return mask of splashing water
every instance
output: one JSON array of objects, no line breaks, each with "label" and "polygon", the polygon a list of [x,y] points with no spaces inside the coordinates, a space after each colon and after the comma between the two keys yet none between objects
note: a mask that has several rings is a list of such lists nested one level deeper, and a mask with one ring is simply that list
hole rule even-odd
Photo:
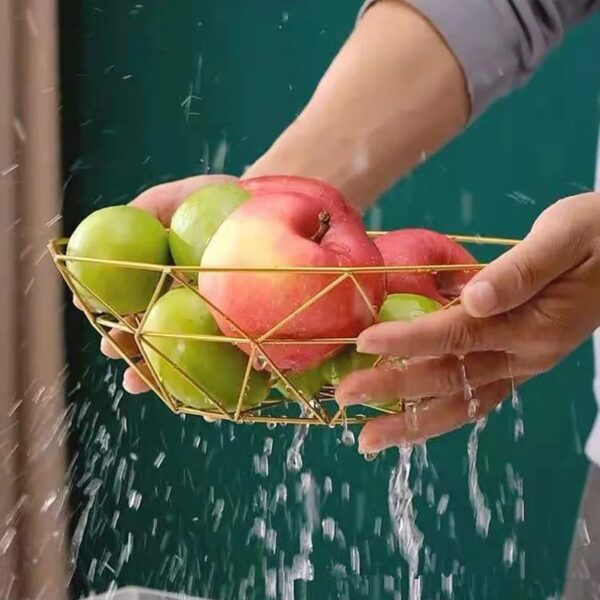
[{"label": "splashing water", "polygon": [[511,404],[515,414],[514,425],[514,440],[517,441],[524,436],[524,430],[523,409],[521,400],[514,382],[514,380],[511,376]]},{"label": "splashing water", "polygon": [[[479,485],[479,481],[477,469],[477,457],[479,442],[479,437],[488,422],[486,416],[477,421],[469,437],[467,449],[468,451],[468,483],[470,501],[474,512],[477,532],[483,537],[487,537],[491,518],[491,511],[487,506],[482,492]],[[464,386],[464,397],[468,404],[467,412],[470,419],[474,418],[479,408],[479,401],[475,396],[473,388],[468,380],[464,357],[458,357],[461,367]]]},{"label": "splashing water", "polygon": [[280,552],[280,559],[276,574],[274,570],[268,570],[269,576],[266,582],[267,586],[268,598],[276,598],[278,589],[281,600],[295,600],[295,581],[313,581],[315,569],[311,559],[311,555],[313,548],[313,535],[315,528],[320,524],[318,506],[318,491],[316,483],[311,473],[303,472],[296,490],[297,497],[303,508],[303,515],[302,524],[299,531],[299,552],[293,556],[291,566],[285,566],[283,562],[283,554]]},{"label": "splashing water", "polygon": [[423,542],[423,534],[417,529],[412,503],[413,494],[409,485],[409,481],[413,448],[409,446],[400,446],[399,451],[399,460],[397,465],[393,470],[389,481],[388,492],[388,500],[391,520],[398,540],[400,552],[408,564],[409,572],[409,600],[421,600],[421,580],[418,574],[420,550]]},{"label": "splashing water", "polygon": [[98,493],[102,485],[102,479],[94,478],[85,487],[84,494],[89,498],[80,516],[74,531],[71,542],[70,557],[69,556],[70,563],[71,575],[74,573],[83,539],[91,512]]},{"label": "splashing water", "polygon": [[461,368],[464,387],[464,395],[465,399],[468,403],[468,407],[467,410],[469,419],[473,419],[475,416],[479,407],[479,401],[475,396],[473,388],[468,380],[466,369],[466,366],[464,361],[464,357],[459,357],[459,361]]},{"label": "splashing water", "polygon": [[343,426],[341,438],[342,443],[346,446],[353,446],[355,443],[355,436],[353,432],[349,429],[345,412],[344,411],[343,420]]},{"label": "splashing water", "polygon": [[505,540],[503,548],[503,562],[506,567],[510,567],[514,564],[516,556],[516,540],[512,537],[510,537]]},{"label": "splashing water", "polygon": [[265,370],[268,365],[268,361],[265,355],[259,352],[258,352],[256,356],[254,357],[253,366],[256,370]]},{"label": "splashing water", "polygon": [[261,455],[255,454],[253,457],[253,462],[254,472],[264,477],[269,477],[269,457],[271,456],[273,447],[273,438],[268,437],[264,439],[263,452]]},{"label": "splashing water", "polygon": [[293,438],[290,446],[287,452],[286,461],[286,466],[289,472],[299,472],[303,466],[303,461],[301,452],[303,447],[304,442],[308,434],[309,429],[309,425],[297,425],[295,428]]},{"label": "splashing water", "polygon": [[376,452],[372,452],[370,453],[368,452],[363,454],[363,456],[364,460],[368,462],[372,462],[376,460],[380,453]]},{"label": "splashing water", "polygon": [[468,478],[469,496],[472,507],[474,511],[477,532],[484,537],[487,537],[491,518],[491,512],[486,504],[485,499],[479,485],[477,469],[477,454],[480,434],[484,430],[487,423],[487,418],[483,418],[478,420],[470,434],[468,442]]}]

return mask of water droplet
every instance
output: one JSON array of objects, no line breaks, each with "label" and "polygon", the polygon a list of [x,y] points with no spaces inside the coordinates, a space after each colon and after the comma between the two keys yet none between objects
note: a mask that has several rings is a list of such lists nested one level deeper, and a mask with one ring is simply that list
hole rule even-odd
[{"label": "water droplet", "polygon": [[525,570],[525,552],[524,550],[520,550],[519,555],[519,575],[522,580],[524,580],[526,575]]},{"label": "water droplet", "polygon": [[399,460],[397,465],[393,470],[389,481],[388,494],[388,499],[390,515],[401,553],[408,564],[409,570],[409,600],[421,600],[421,579],[418,575],[419,569],[419,555],[423,540],[423,535],[417,527],[412,502],[413,493],[410,488],[409,479],[411,466],[412,446],[401,446],[399,450]]},{"label": "water droplet", "polygon": [[282,483],[281,483],[277,485],[275,492],[275,501],[277,504],[282,503],[280,504],[285,504],[287,500],[287,487]]},{"label": "water droplet", "polygon": [[267,429],[272,430],[276,428],[277,427],[277,423],[275,422],[268,422],[266,426],[267,426]]},{"label": "water droplet", "polygon": [[41,510],[42,513],[47,512],[48,510],[56,500],[57,496],[56,492],[52,492],[52,493],[48,495],[48,496],[42,505]]},{"label": "water droplet", "polygon": [[479,485],[477,469],[477,457],[479,438],[480,434],[486,426],[487,421],[484,417],[476,423],[470,434],[468,442],[468,461],[469,467],[468,472],[469,492],[469,496],[475,516],[476,526],[478,533],[484,537],[487,537],[491,518],[491,512],[486,504],[485,499]]},{"label": "water droplet", "polygon": [[449,501],[449,494],[445,494],[440,497],[436,511],[438,515],[443,516],[446,511]]},{"label": "water droplet", "polygon": [[521,496],[515,500],[515,522],[524,522],[525,518],[525,509],[524,500]]},{"label": "water droplet", "polygon": [[378,452],[368,452],[363,454],[364,461],[371,462],[376,460],[379,454]]},{"label": "water droplet", "polygon": [[409,428],[413,431],[417,431],[419,426],[418,419],[418,413],[416,403],[412,402],[405,404],[405,409],[408,415],[408,422]]},{"label": "water droplet", "polygon": [[276,550],[277,546],[277,531],[271,528],[269,528],[266,533],[265,542],[265,546],[267,550],[272,554],[274,554]]},{"label": "water droplet", "polygon": [[509,567],[513,565],[515,561],[516,549],[516,542],[514,538],[507,538],[504,543],[503,550],[503,562],[506,567]]},{"label": "water droplet", "polygon": [[128,506],[135,510],[139,509],[141,505],[142,497],[141,493],[135,490],[131,490],[128,495]]},{"label": "water droplet", "polygon": [[8,527],[5,531],[0,541],[0,555],[5,555],[12,543],[18,531],[13,527]]},{"label": "water droplet", "polygon": [[262,353],[258,352],[254,358],[254,368],[257,370],[263,370],[267,367],[268,363],[267,358]]},{"label": "water droplet", "polygon": [[349,501],[350,495],[350,487],[348,482],[343,482],[341,488],[341,494],[342,500],[347,501]]},{"label": "water droplet", "polygon": [[374,535],[379,536],[377,537],[381,536],[382,522],[382,518],[378,516],[378,517],[375,518],[374,523]]},{"label": "water droplet", "polygon": [[155,468],[159,468],[162,464],[163,463],[166,456],[165,452],[160,452],[155,459],[153,464]]},{"label": "water droplet", "polygon": [[[297,472],[302,469],[303,463],[301,452],[304,442],[308,434],[309,426],[307,425],[299,425],[294,427],[294,436],[287,452],[286,463],[287,469],[293,472]],[[306,409],[302,407],[301,415],[304,416],[306,413]]]},{"label": "water droplet", "polygon": [[447,596],[451,597],[453,593],[453,574],[451,573],[447,575],[441,574],[441,589]]},{"label": "water droplet", "polygon": [[302,469],[303,463],[302,457],[299,452],[294,449],[290,448],[287,454],[286,465],[289,471],[296,472],[300,471]]},{"label": "water droplet", "polygon": [[589,532],[586,519],[582,518],[578,518],[576,529],[579,539],[584,546],[589,546],[591,542],[591,538]]},{"label": "water droplet", "polygon": [[352,571],[357,574],[360,574],[360,555],[357,547],[353,545],[350,549],[350,562]]},{"label": "water droplet", "polygon": [[522,418],[516,418],[514,424],[514,437],[515,441],[518,441],[524,434],[524,422]]},{"label": "water droplet", "polygon": [[326,517],[328,518],[323,519],[322,524],[321,523],[324,538],[328,541],[332,542],[335,536],[336,524],[334,519],[330,517]]},{"label": "water droplet", "polygon": [[355,443],[355,438],[354,434],[351,430],[347,429],[345,429],[342,433],[341,439],[342,443],[346,446],[353,446]]},{"label": "water droplet", "polygon": [[475,398],[473,398],[469,400],[469,401],[467,410],[469,419],[473,419],[476,415],[479,407],[479,401]]},{"label": "water droplet", "polygon": [[402,357],[388,357],[385,362],[387,366],[398,369],[403,370],[407,368],[408,362],[406,358]]}]

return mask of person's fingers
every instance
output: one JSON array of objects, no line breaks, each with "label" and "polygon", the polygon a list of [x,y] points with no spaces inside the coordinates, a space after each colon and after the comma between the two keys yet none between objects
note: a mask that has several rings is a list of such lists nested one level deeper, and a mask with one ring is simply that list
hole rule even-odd
[{"label": "person's fingers", "polygon": [[73,295],[72,296],[72,300],[75,307],[80,310],[83,311],[83,305],[77,296]]},{"label": "person's fingers", "polygon": [[[124,372],[123,381],[123,387],[129,394],[139,394],[147,392],[151,389],[134,369],[130,367]],[[135,366],[139,369],[151,380],[151,375],[148,367],[145,363],[141,362]]]},{"label": "person's fingers", "polygon": [[[132,357],[140,356],[140,351],[132,335],[124,331],[112,329],[110,335],[113,340],[127,356]],[[100,348],[102,353],[109,358],[114,359],[122,358],[121,356],[106,338],[102,338]]]},{"label": "person's fingers", "polygon": [[200,175],[158,185],[148,189],[136,197],[130,204],[147,211],[160,220],[165,227],[169,226],[173,214],[180,204],[190,195],[197,190],[208,185],[223,183],[234,183],[238,181],[236,177],[225,175]]},{"label": "person's fingers", "polygon": [[477,388],[496,381],[514,376],[528,375],[536,371],[535,367],[503,352],[481,352],[467,355],[461,360],[454,356],[428,359],[415,362],[409,361],[405,368],[391,367],[385,365],[374,368],[356,371],[345,377],[336,390],[336,400],[340,406],[375,403],[398,399],[415,399],[436,396],[448,396],[464,392],[466,385]]},{"label": "person's fingers", "polygon": [[565,228],[561,208],[554,206],[540,217],[529,234],[524,240],[480,271],[464,288],[461,295],[461,301],[467,312],[474,317],[485,317],[505,312],[523,304],[532,298],[557,277],[579,264],[584,258],[585,246],[580,243],[580,236],[577,230]]},{"label": "person's fingers", "polygon": [[411,321],[382,322],[369,327],[358,336],[356,345],[359,352],[389,356],[404,357],[427,356],[439,356],[447,354],[462,355],[472,352],[495,350],[508,350],[515,335],[515,329],[522,326],[521,319],[509,319],[507,315],[500,315],[483,320],[470,317],[462,306],[455,306],[448,309],[425,315]]},{"label": "person's fingers", "polygon": [[359,452],[364,453],[379,452],[393,446],[421,442],[445,434],[486,415],[498,405],[510,392],[512,385],[510,380],[501,380],[475,390],[474,411],[463,394],[430,399],[408,408],[399,414],[380,416],[364,425],[359,437]]}]

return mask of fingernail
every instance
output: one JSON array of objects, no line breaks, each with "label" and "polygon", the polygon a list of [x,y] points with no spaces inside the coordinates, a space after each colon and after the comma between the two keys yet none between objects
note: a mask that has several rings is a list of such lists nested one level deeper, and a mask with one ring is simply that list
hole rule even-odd
[{"label": "fingernail", "polygon": [[468,313],[473,316],[480,317],[487,316],[495,310],[497,303],[497,299],[495,291],[491,283],[487,281],[484,280],[480,281],[476,281],[471,284],[467,284],[463,292],[461,300]]},{"label": "fingernail", "polygon": [[359,353],[372,354],[377,354],[378,350],[376,346],[373,342],[373,340],[359,336],[356,342],[356,349]]},{"label": "fingernail", "polygon": [[372,454],[381,452],[381,444],[379,439],[369,440],[368,444],[359,440],[358,452],[363,455],[368,454]]},{"label": "fingernail", "polygon": [[371,401],[371,397],[365,393],[349,393],[336,397],[337,405],[344,406],[349,406],[361,404],[367,404]]}]

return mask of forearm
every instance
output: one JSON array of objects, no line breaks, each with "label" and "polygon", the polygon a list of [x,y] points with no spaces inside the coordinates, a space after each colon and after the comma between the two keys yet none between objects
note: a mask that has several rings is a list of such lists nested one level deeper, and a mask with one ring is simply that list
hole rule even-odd
[{"label": "forearm", "polygon": [[249,171],[246,176],[273,173],[302,175],[320,178],[337,187],[357,208],[366,208],[391,184],[461,131],[469,119],[476,118],[495,100],[525,83],[568,29],[600,10],[600,0],[379,0],[366,13],[326,73],[305,109]]},{"label": "forearm", "polygon": [[304,110],[248,172],[246,176],[281,173],[317,177],[335,185],[357,208],[366,208],[391,184],[460,131],[468,120],[469,104],[463,75],[459,64],[434,27],[414,9],[398,1],[381,1],[371,8],[360,22],[327,71]]}]

